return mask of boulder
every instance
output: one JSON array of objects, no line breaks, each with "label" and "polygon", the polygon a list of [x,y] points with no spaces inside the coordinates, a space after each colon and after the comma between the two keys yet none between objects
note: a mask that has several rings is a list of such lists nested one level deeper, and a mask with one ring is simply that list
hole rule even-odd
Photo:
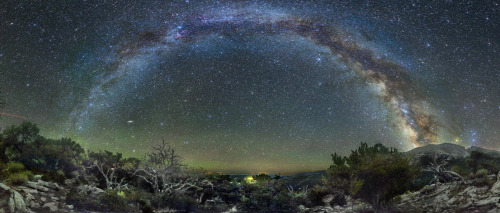
[{"label": "boulder", "polygon": [[497,176],[497,180],[494,184],[490,190],[491,193],[496,195],[500,195],[500,171]]},{"label": "boulder", "polygon": [[104,193],[104,190],[101,189],[93,186],[85,185],[81,185],[77,187],[77,192],[84,195],[89,195],[95,197],[96,197],[101,194]]},{"label": "boulder", "polygon": [[325,196],[322,200],[325,204],[326,207],[331,206],[329,207],[342,206],[346,205],[346,199],[344,193],[341,191],[337,191],[332,194],[329,194]]},{"label": "boulder", "polygon": [[489,197],[489,198],[481,200],[478,201],[476,205],[479,206],[492,206],[496,207],[496,204],[499,203],[500,199],[500,197]]},{"label": "boulder", "polygon": [[42,176],[43,175],[34,175],[32,178],[33,181],[37,181],[41,180]]},{"label": "boulder", "polygon": [[3,193],[5,191],[10,191],[11,190],[10,187],[9,187],[6,185],[2,183],[0,183],[0,193]]},{"label": "boulder", "polygon": [[8,204],[10,212],[16,212],[23,213],[28,212],[25,201],[24,200],[20,193],[14,190],[11,190],[11,195],[9,199],[9,204]]},{"label": "boulder", "polygon": [[7,213],[8,212],[16,212],[22,213],[29,212],[24,199],[20,193],[6,185],[2,183],[0,183],[0,199],[5,199],[6,206],[0,206],[0,208],[4,213],[8,209]]},{"label": "boulder", "polygon": [[55,190],[59,190],[63,188],[61,187],[56,183],[52,182],[48,182],[40,180],[38,180],[37,183],[38,185],[51,189]]},{"label": "boulder", "polygon": [[38,191],[34,189],[26,188],[27,189],[22,189],[22,191],[26,194],[37,194],[38,192]]},{"label": "boulder", "polygon": [[233,213],[238,212],[237,208],[235,207],[237,206],[234,206],[228,210],[223,212],[224,213]]},{"label": "boulder", "polygon": [[491,183],[492,178],[488,176],[459,182],[453,182],[440,184],[438,188],[433,186],[425,187],[418,192],[414,192],[403,195],[396,201],[395,205],[399,211],[418,212],[495,212],[500,206],[500,193],[497,193],[497,189],[500,190],[500,179],[494,184]]},{"label": "boulder", "polygon": [[25,200],[26,204],[28,207],[32,207],[34,204],[35,198],[32,194],[26,193],[25,196]]},{"label": "boulder", "polygon": [[65,185],[68,186],[74,186],[76,184],[77,180],[75,179],[66,179],[64,182]]},{"label": "boulder", "polygon": [[38,182],[36,182],[28,181],[26,184],[26,186],[31,187],[29,188],[35,189],[42,192],[48,192],[49,190],[49,189],[43,186],[38,184]]},{"label": "boulder", "polygon": [[54,212],[59,210],[58,205],[56,202],[48,202],[50,203],[45,203],[43,206],[44,209],[48,209],[49,211]]}]

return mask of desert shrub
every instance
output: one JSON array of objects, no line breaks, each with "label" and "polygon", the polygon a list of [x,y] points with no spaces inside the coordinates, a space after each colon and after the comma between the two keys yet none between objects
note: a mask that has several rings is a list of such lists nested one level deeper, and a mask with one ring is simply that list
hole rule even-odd
[{"label": "desert shrub", "polygon": [[9,173],[13,173],[20,172],[25,170],[25,167],[22,163],[18,162],[9,162],[11,163],[7,163],[4,168],[4,172]]},{"label": "desert shrub", "polygon": [[28,170],[35,171],[38,173],[42,173],[45,171],[55,171],[62,170],[66,175],[81,168],[81,160],[83,157],[84,150],[80,145],[68,138],[62,138],[57,140],[47,139],[39,135],[39,129],[35,124],[28,122],[24,122],[18,126],[13,126],[9,127],[2,133],[2,137],[0,139],[0,157],[5,162],[14,161],[22,163]]},{"label": "desert shrub", "polygon": [[22,163],[18,162],[10,162],[5,165],[2,171],[2,178],[6,178],[5,179],[9,184],[18,185],[25,184],[32,176],[32,172],[30,171],[25,170],[25,166]]},{"label": "desert shrub", "polygon": [[95,198],[91,196],[89,196],[85,194],[81,194],[76,191],[76,189],[71,189],[67,195],[66,199],[66,203],[69,205],[73,205],[75,209],[76,210],[80,212],[87,211],[102,211],[104,210],[104,206]]},{"label": "desert shrub", "polygon": [[66,179],[66,176],[63,171],[60,170],[54,171],[41,170],[40,173],[42,174],[42,178],[41,179],[45,181],[57,182],[58,183],[63,184]]},{"label": "desert shrub", "polygon": [[108,189],[101,195],[99,201],[100,203],[106,210],[116,212],[130,212],[136,210],[135,208],[129,205],[128,204],[126,197],[126,193],[122,191]]},{"label": "desert shrub", "polygon": [[426,171],[422,171],[417,174],[415,178],[413,178],[410,182],[410,191],[418,191],[423,188],[431,184],[435,181],[435,176],[432,172]]},{"label": "desert shrub", "polygon": [[103,193],[97,197],[87,196],[89,195],[78,193],[74,188],[67,194],[66,203],[74,206],[76,210],[81,211],[118,212],[136,212],[140,209],[135,199],[128,196],[132,193],[126,191],[121,191],[108,189]]},{"label": "desert shrub", "polygon": [[322,200],[326,195],[330,193],[331,189],[330,189],[326,186],[322,186],[316,185],[310,189],[307,194],[308,204],[309,207],[318,206],[323,205],[324,204]]},{"label": "desert shrub", "polygon": [[272,177],[266,174],[262,173],[261,174],[255,175],[253,177],[254,180],[258,182],[267,181],[269,181],[273,179]]},{"label": "desert shrub", "polygon": [[7,180],[8,183],[15,185],[21,185],[27,183],[27,182],[32,175],[31,171],[23,171],[21,172],[11,173],[6,180]]},{"label": "desert shrub", "polygon": [[324,186],[316,185],[309,190],[308,190],[305,204],[309,207],[320,206],[324,205],[323,199],[328,195],[333,196],[332,199],[329,204],[332,206],[338,205],[342,206],[346,204],[346,200],[343,191],[336,189],[333,188],[329,186]]},{"label": "desert shrub", "polygon": [[242,188],[241,183],[231,182],[220,183],[214,182],[213,192],[211,192],[211,197],[218,197],[224,201],[228,202],[229,203],[236,203],[240,200]]},{"label": "desert shrub", "polygon": [[365,143],[361,143],[360,147],[352,152],[349,157],[341,157],[336,154],[332,155],[333,164],[327,171],[329,182],[333,188],[341,189],[345,192],[372,205],[375,211],[379,211],[386,207],[391,199],[396,196],[405,192],[410,189],[411,181],[416,175],[418,170],[410,162],[409,158],[403,156],[395,149],[390,149],[380,144],[370,147]]},{"label": "desert shrub", "polygon": [[239,191],[240,195],[240,201],[238,204],[240,208],[244,211],[253,212],[289,212],[294,210],[295,208],[294,198],[290,194],[283,183],[277,180],[272,180],[266,181],[257,182],[253,184],[246,183],[242,183]]},{"label": "desert shrub", "polygon": [[143,190],[133,187],[129,187],[129,190],[119,191],[117,194],[125,199],[129,204],[131,203],[136,204],[139,209],[143,212],[152,212],[153,210],[152,204],[151,201],[155,197],[150,193],[148,193]]},{"label": "desert shrub", "polygon": [[472,171],[475,175],[479,170],[483,169],[486,169],[491,172],[496,173],[500,170],[500,159],[491,156],[482,152],[474,150],[470,154],[465,160],[469,168],[471,168]]},{"label": "desert shrub", "polygon": [[487,176],[489,172],[487,169],[480,169],[476,172],[475,177],[476,177],[478,178]]},{"label": "desert shrub", "polygon": [[452,166],[450,170],[454,172],[455,172],[463,177],[467,177],[471,175],[472,173],[472,172],[469,168],[459,165],[456,165]]},{"label": "desert shrub", "polygon": [[462,183],[458,183],[454,188],[450,190],[450,192],[448,196],[451,198],[455,197],[457,195],[461,192],[466,188],[468,187],[466,185]]},{"label": "desert shrub", "polygon": [[216,183],[220,183],[231,182],[233,180],[229,175],[225,175],[220,173],[206,173],[206,178],[211,181]]},{"label": "desert shrub", "polygon": [[483,187],[486,186],[491,187],[492,185],[496,183],[496,179],[483,178],[479,179],[476,183],[475,186],[479,187]]},{"label": "desert shrub", "polygon": [[179,212],[193,212],[197,210],[198,208],[198,203],[196,199],[190,196],[184,195],[182,196],[173,196],[165,197],[164,196],[162,205],[175,210]]}]

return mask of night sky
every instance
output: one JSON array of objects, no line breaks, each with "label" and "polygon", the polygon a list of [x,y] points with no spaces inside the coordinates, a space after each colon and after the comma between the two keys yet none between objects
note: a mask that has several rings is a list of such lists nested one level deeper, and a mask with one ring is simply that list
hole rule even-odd
[{"label": "night sky", "polygon": [[89,150],[102,149],[121,152],[127,156],[140,157],[163,138],[178,150],[185,162],[191,166],[229,173],[253,173],[262,172],[287,174],[325,169],[330,164],[332,152],[347,154],[362,142],[381,143],[404,151],[430,143],[451,143],[500,150],[500,8],[499,1],[285,1],[72,1],[1,1],[0,6],[0,88],[7,104],[1,111],[0,129],[27,120],[38,124],[43,136],[51,138],[70,137]]}]

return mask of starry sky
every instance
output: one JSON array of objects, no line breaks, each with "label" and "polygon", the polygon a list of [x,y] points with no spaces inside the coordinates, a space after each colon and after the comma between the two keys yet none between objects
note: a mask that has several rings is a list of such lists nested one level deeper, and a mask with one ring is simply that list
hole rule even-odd
[{"label": "starry sky", "polygon": [[261,172],[287,174],[325,169],[330,163],[330,153],[347,154],[362,142],[381,143],[404,151],[431,143],[451,143],[500,150],[500,8],[499,1],[342,1],[202,1],[186,0],[156,1],[76,1],[14,1],[0,2],[0,89],[7,104],[0,112],[0,129],[27,120],[38,124],[42,135],[51,138],[70,137],[89,150],[103,149],[120,152],[127,156],[140,157],[163,139],[174,147],[190,166],[228,173],[256,173]]}]

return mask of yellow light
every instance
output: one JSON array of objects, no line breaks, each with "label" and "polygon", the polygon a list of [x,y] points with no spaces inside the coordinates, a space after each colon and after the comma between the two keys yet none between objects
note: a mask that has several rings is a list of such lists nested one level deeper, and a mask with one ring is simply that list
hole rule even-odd
[{"label": "yellow light", "polygon": [[247,177],[245,179],[247,183],[254,183],[257,181],[251,176]]}]

